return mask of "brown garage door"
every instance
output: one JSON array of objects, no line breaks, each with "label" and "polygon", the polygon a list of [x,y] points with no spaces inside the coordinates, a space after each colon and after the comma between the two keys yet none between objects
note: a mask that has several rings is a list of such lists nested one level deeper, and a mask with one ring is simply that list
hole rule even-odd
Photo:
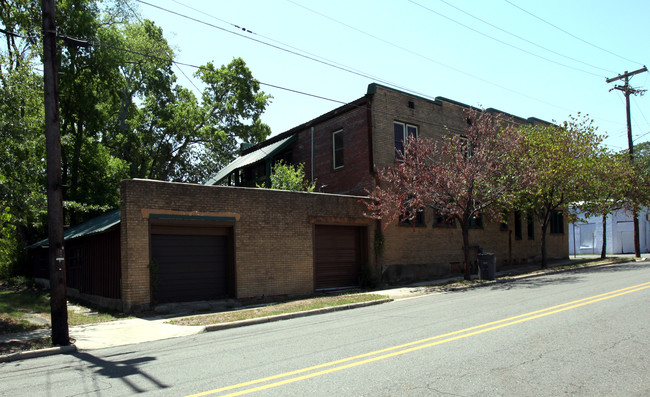
[{"label": "brown garage door", "polygon": [[154,280],[153,296],[155,301],[160,303],[207,300],[223,297],[228,294],[228,236],[220,235],[151,234],[151,255],[156,267],[156,273]]},{"label": "brown garage door", "polygon": [[364,228],[351,226],[334,226],[316,225],[315,230],[314,254],[315,258],[314,283],[315,289],[340,288],[358,285],[364,258],[362,247]]}]

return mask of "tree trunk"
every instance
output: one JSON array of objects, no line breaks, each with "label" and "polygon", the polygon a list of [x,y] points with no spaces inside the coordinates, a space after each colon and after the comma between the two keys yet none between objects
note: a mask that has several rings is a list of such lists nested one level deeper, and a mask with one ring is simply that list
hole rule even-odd
[{"label": "tree trunk", "polygon": [[464,266],[464,279],[468,281],[471,280],[470,265],[470,257],[469,234],[469,222],[463,222],[462,227],[461,225],[463,242]]},{"label": "tree trunk", "polygon": [[606,224],[607,216],[603,214],[602,221],[603,230],[602,235],[602,244],[601,255],[601,259],[605,259],[606,257],[606,242],[607,238],[606,231]]},{"label": "tree trunk", "polygon": [[541,269],[546,269],[548,266],[547,260],[546,239],[550,216],[545,215],[541,227],[541,232],[542,230],[541,237]]}]

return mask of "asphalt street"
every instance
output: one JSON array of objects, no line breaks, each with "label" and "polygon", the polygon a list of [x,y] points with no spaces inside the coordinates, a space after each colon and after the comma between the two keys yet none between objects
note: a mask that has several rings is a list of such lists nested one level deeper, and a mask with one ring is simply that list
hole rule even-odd
[{"label": "asphalt street", "polygon": [[0,395],[14,396],[19,395],[130,395],[138,392],[156,395],[310,395],[314,396],[351,395],[359,396],[504,395],[530,396],[583,395],[650,395],[647,379],[650,367],[650,263],[630,262],[606,267],[589,268],[491,285],[485,287],[400,300],[382,305],[171,339],[0,364]]}]

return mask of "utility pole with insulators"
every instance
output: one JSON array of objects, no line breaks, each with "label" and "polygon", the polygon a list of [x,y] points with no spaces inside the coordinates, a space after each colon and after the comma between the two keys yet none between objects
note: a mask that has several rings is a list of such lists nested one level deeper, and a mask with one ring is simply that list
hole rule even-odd
[{"label": "utility pole with insulators", "polygon": [[[634,147],[632,133],[630,109],[630,103],[629,99],[630,95],[643,95],[646,90],[640,90],[630,87],[629,80],[634,75],[648,71],[647,66],[632,72],[627,72],[614,78],[605,79],[607,83],[609,83],[620,80],[624,80],[624,85],[617,85],[609,91],[618,90],[623,92],[625,96],[626,102],[627,132],[630,162],[634,163]],[[635,208],[633,212],[634,240],[635,258],[640,258],[640,245],[638,212]]]},{"label": "utility pole with insulators", "polygon": [[52,345],[65,346],[70,345],[68,323],[66,277],[66,268],[64,246],[62,192],[61,150],[58,80],[57,43],[55,12],[55,0],[42,0],[43,32],[43,54],[44,100],[46,144],[48,227],[49,251],[50,302],[51,309]]}]

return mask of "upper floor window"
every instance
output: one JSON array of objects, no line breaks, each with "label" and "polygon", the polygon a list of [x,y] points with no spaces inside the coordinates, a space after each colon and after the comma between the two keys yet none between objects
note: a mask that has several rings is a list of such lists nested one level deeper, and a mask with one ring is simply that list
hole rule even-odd
[{"label": "upper floor window", "polygon": [[417,138],[418,132],[418,128],[417,126],[399,122],[395,121],[394,124],[394,139],[395,157],[399,160],[403,159],[405,152],[405,147],[408,143],[408,139]]},{"label": "upper floor window", "polygon": [[332,134],[332,142],[333,168],[336,169],[344,167],[344,139],[343,130],[339,130]]}]

